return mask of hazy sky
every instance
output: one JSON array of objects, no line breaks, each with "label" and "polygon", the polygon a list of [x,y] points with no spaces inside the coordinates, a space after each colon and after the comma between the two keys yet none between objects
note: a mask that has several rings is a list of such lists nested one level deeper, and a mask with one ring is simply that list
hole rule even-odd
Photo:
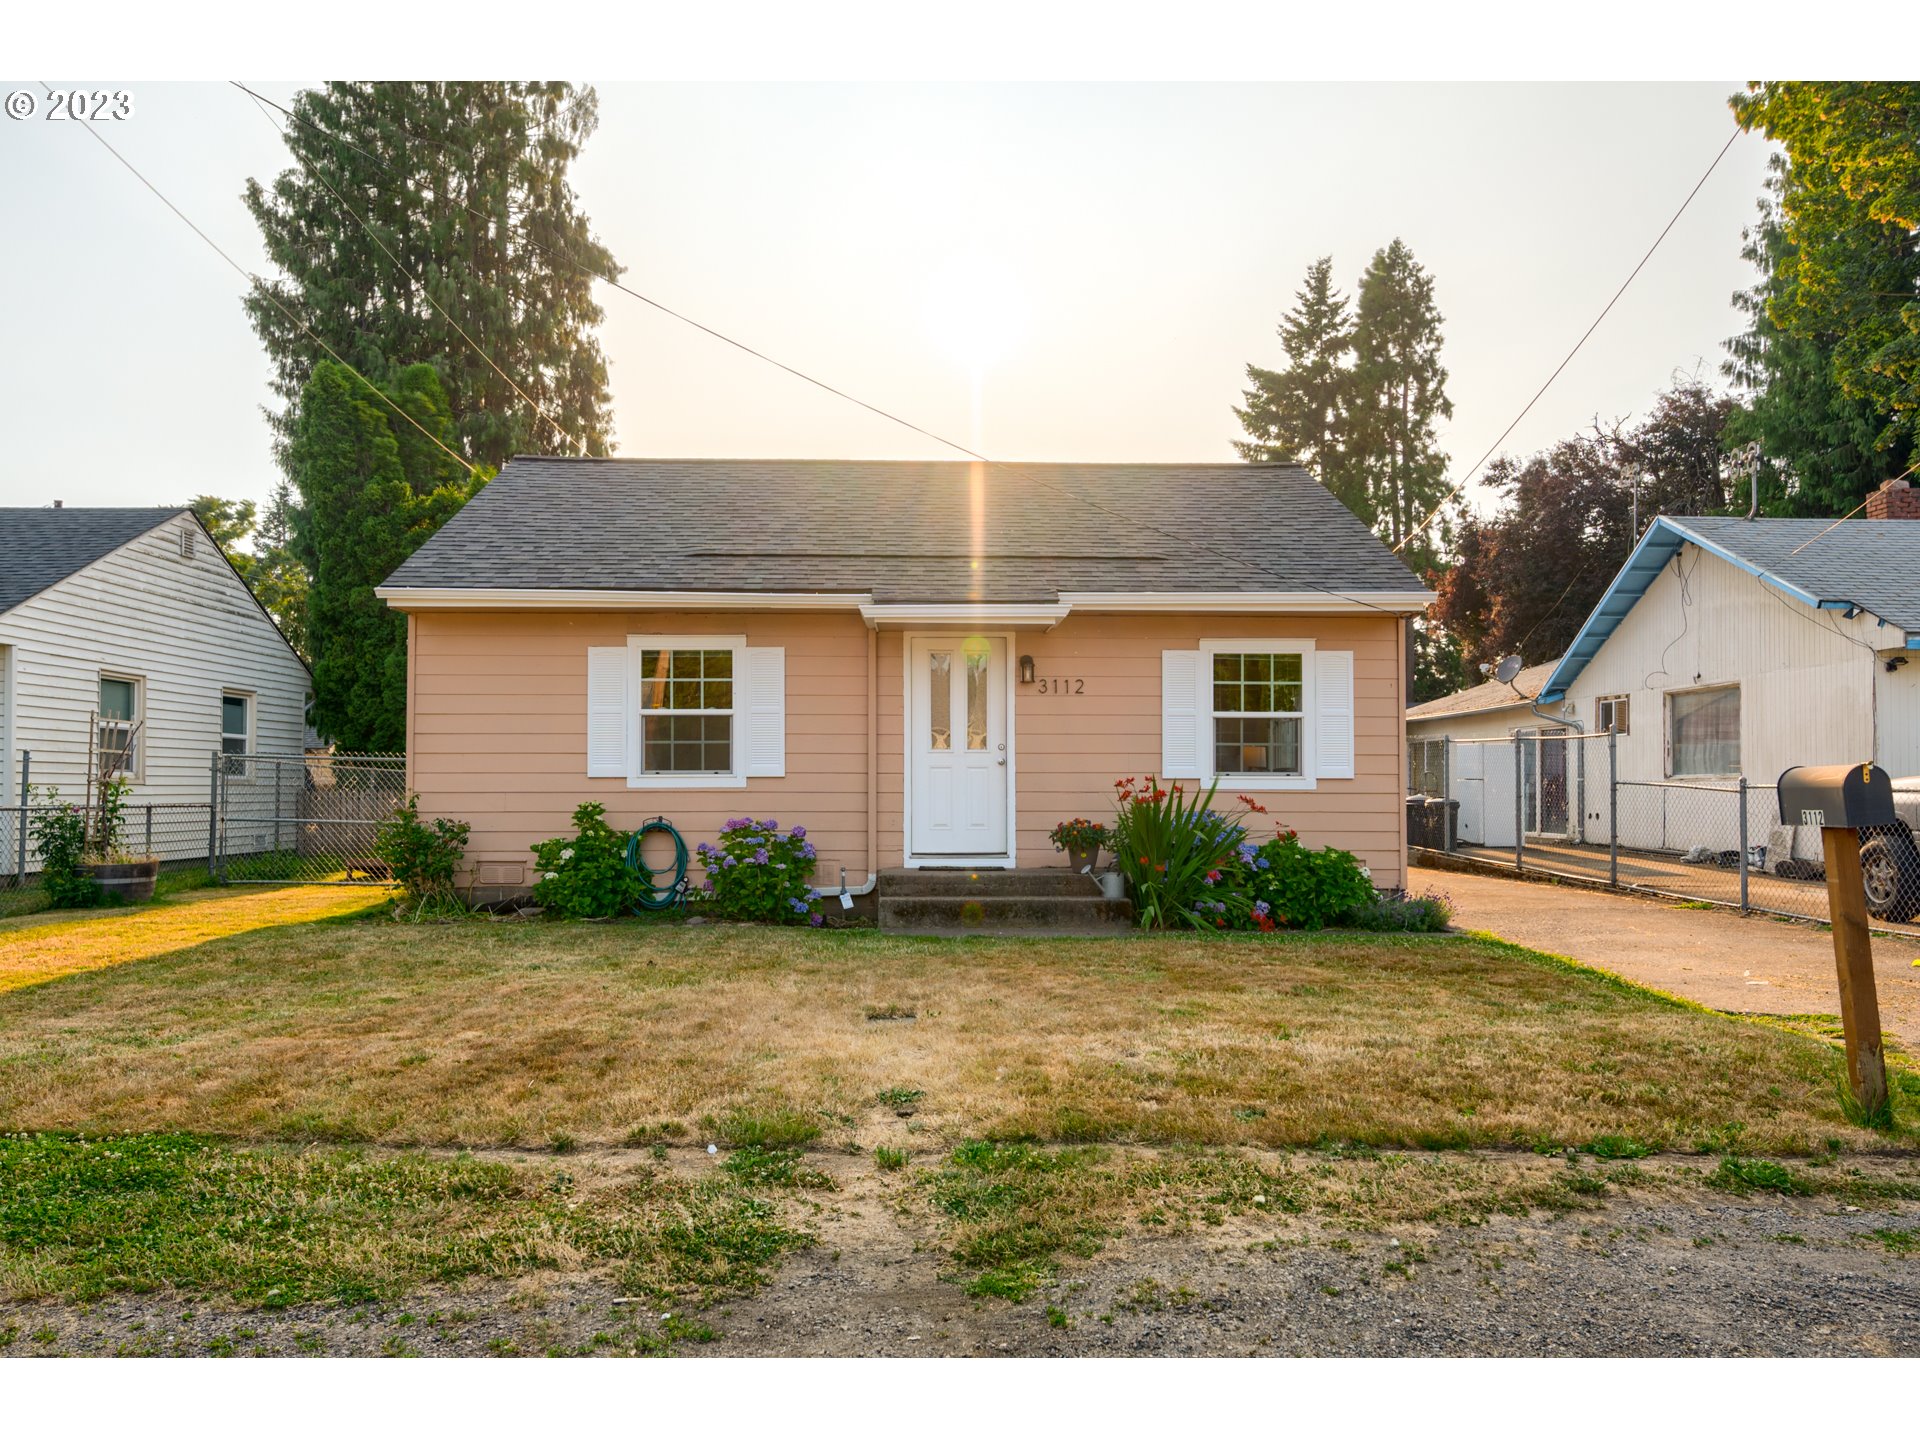
[{"label": "hazy sky", "polygon": [[[1278,362],[1274,325],[1313,258],[1328,253],[1349,290],[1374,250],[1400,235],[1435,276],[1455,415],[1442,434],[1457,470],[1479,456],[1587,327],[1731,132],[1731,80],[1693,85],[601,85],[601,126],[573,171],[580,201],[633,287],[915,422],[1007,459],[1226,460],[1246,362]],[[77,125],[0,120],[0,168],[10,221],[0,232],[0,399],[10,445],[0,504],[150,504],[207,492],[264,499],[277,479],[263,418],[268,367],[239,307],[243,283]],[[937,457],[942,448],[786,376],[603,286],[618,452],[629,455]],[[1717,373],[1721,341],[1740,326],[1728,297],[1752,278],[1738,251],[1764,176],[1766,143],[1742,135],[1631,291],[1505,447],[1530,450],[1602,417],[1639,413],[1676,372]],[[185,212],[249,269],[265,262],[239,193],[249,175],[267,179],[289,163],[277,135],[247,98],[226,86],[88,81],[133,89],[136,116],[104,131]],[[284,101],[296,85],[249,82]]]}]

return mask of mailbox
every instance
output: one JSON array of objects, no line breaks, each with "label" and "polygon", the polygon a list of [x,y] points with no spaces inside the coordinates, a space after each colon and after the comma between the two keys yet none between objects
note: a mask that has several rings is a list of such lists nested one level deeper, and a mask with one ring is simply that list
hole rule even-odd
[{"label": "mailbox", "polygon": [[1824,829],[1861,829],[1896,824],[1890,780],[1885,770],[1868,762],[1859,764],[1791,767],[1780,775],[1777,786],[1782,825],[1799,825]]}]

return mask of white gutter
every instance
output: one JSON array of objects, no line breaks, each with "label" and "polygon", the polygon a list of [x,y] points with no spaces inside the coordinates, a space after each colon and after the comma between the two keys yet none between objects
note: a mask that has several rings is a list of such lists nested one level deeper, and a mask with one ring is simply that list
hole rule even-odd
[{"label": "white gutter", "polygon": [[400,611],[444,609],[461,610],[523,610],[534,609],[607,610],[856,609],[872,602],[868,593],[683,591],[503,588],[489,587],[448,588],[381,586],[375,589],[376,596]]},{"label": "white gutter", "polygon": [[883,624],[937,624],[956,623],[979,624],[1043,625],[1050,629],[1065,619],[1072,607],[1066,603],[1044,604],[910,603],[906,604],[870,604],[861,605],[860,610],[869,627],[876,628]]},{"label": "white gutter", "polygon": [[1126,592],[1061,592],[1059,599],[1077,611],[1174,611],[1217,613],[1243,612],[1344,613],[1368,610],[1384,610],[1408,614],[1422,612],[1436,598],[1431,590],[1420,589],[1403,591],[1348,591],[1314,590],[1291,592],[1272,591]]}]

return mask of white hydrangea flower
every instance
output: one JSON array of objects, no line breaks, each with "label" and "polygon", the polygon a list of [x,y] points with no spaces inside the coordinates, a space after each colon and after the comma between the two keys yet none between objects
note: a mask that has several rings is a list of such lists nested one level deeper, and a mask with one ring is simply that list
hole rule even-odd
[{"label": "white hydrangea flower", "polygon": [[564,848],[561,853],[561,859],[564,861],[570,861],[574,856],[575,851],[571,848]]},{"label": "white hydrangea flower", "polygon": [[545,872],[544,878],[549,881],[558,879],[557,872],[548,871],[550,872]]}]

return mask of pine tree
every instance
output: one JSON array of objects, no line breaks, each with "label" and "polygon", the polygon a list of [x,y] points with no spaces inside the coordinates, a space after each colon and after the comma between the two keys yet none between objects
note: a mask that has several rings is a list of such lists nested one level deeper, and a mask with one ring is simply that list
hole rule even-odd
[{"label": "pine tree", "polygon": [[[305,611],[315,689],[312,723],[339,746],[348,751],[398,751],[405,746],[406,619],[375,597],[374,588],[465,502],[475,487],[466,472],[348,369],[324,360],[315,366],[296,407],[297,425],[287,453],[302,502],[292,512],[292,550],[311,578]],[[433,367],[421,364],[399,371],[384,394],[442,443],[454,440],[452,413]]]},{"label": "pine tree", "polygon": [[325,351],[282,311],[296,315],[352,366],[383,386],[407,366],[428,362],[439,373],[453,417],[456,449],[495,470],[514,452],[606,454],[611,428],[605,359],[590,331],[602,318],[587,270],[615,278],[620,268],[593,236],[567,179],[568,167],[597,124],[595,93],[560,82],[331,83],[296,97],[284,136],[296,162],[267,188],[250,180],[244,197],[281,277],[246,299],[246,309],[274,367],[273,389],[288,407],[276,418],[283,453],[297,427],[296,403]]},{"label": "pine tree", "polygon": [[1433,280],[1400,239],[1374,255],[1359,288],[1353,334],[1354,364],[1352,417],[1347,445],[1366,498],[1364,512],[1382,539],[1397,547],[1406,542],[1403,557],[1418,574],[1436,566],[1447,542],[1450,522],[1440,518],[1411,540],[1416,526],[1446,497],[1448,457],[1438,448],[1434,422],[1453,413],[1445,390],[1447,372],[1440,362],[1442,318],[1433,302]]},{"label": "pine tree", "polygon": [[1249,387],[1235,412],[1249,439],[1234,442],[1243,460],[1288,463],[1303,465],[1354,511],[1371,521],[1346,466],[1345,433],[1350,403],[1352,330],[1347,299],[1333,288],[1330,257],[1321,257],[1310,266],[1294,307],[1283,316],[1277,329],[1288,364],[1279,371],[1248,364]]},{"label": "pine tree", "polygon": [[296,507],[289,484],[283,481],[276,489],[255,530],[254,555],[245,575],[255,594],[295,651],[310,662],[307,620],[308,574],[294,551],[293,524]]}]

